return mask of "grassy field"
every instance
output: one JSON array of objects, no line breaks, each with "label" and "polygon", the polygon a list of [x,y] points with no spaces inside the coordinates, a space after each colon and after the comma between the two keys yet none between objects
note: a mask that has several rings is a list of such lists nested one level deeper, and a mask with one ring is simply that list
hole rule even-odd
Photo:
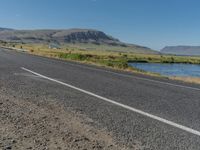
[{"label": "grassy field", "polygon": [[[49,45],[37,44],[22,44],[24,45],[18,44],[17,44],[8,45],[12,47],[25,49],[35,54],[41,54],[49,56],[57,57],[65,59],[69,59],[79,61],[85,61],[97,63],[99,62],[100,63],[109,65],[113,64],[115,66],[114,64],[118,65],[119,64],[123,64],[122,67],[127,67],[126,63],[131,62],[136,62],[157,63],[183,63],[196,64],[200,64],[200,57],[178,56],[169,55],[151,54],[137,53],[127,52],[129,51],[123,52],[118,52],[110,50],[110,51],[105,50],[106,47],[96,50],[98,48],[91,50],[87,50],[83,48],[82,49],[80,43],[77,47],[69,45],[66,45],[60,49],[51,49],[47,46]],[[99,48],[101,47],[96,46]]]},{"label": "grassy field", "polygon": [[147,52],[151,54],[155,54],[158,52],[148,49],[147,48],[134,45],[125,46],[127,45],[121,46],[113,45],[113,46],[105,44],[98,44],[100,45],[89,43],[78,43],[74,44],[66,44],[62,46],[67,47],[74,49],[72,48],[77,49],[84,50],[89,51],[87,50],[92,51],[104,51],[119,52],[140,53],[147,53]]},{"label": "grassy field", "polygon": [[[127,71],[137,72],[154,76],[162,77],[159,74],[147,72],[133,68],[128,65],[129,62],[135,62],[156,63],[181,63],[200,64],[200,57],[196,57],[176,56],[169,55],[149,54],[143,54],[127,52],[125,53],[113,51],[99,50],[93,49],[95,50],[86,50],[80,47],[80,48],[76,47],[76,48],[70,45],[66,45],[64,46],[60,49],[51,49],[47,46],[49,45],[39,44],[8,44],[5,46],[10,47],[26,50],[30,53],[36,55],[44,56],[47,57],[51,57],[66,60],[76,61],[84,63],[94,64],[100,66],[108,67]],[[195,83],[200,83],[198,78],[187,78],[187,80],[184,78],[173,77],[172,79],[185,81]]]}]

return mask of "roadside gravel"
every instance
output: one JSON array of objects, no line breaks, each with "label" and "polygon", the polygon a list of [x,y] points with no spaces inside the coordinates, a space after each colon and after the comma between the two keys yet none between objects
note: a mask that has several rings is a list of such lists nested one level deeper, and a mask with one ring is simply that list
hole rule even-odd
[{"label": "roadside gravel", "polygon": [[83,149],[81,150],[93,149],[97,150],[104,149],[114,150],[121,149],[126,149],[115,144],[111,134],[104,130],[96,129],[87,124],[87,122],[91,122],[91,119],[72,111],[64,109],[63,105],[59,103],[52,99],[46,99],[46,97],[38,97],[36,101],[32,101],[31,97],[24,97],[13,91],[0,87],[0,149],[4,150],[15,149],[13,150],[33,149],[42,150],[46,149],[53,150],[57,149],[60,150],[64,149],[69,150]]}]

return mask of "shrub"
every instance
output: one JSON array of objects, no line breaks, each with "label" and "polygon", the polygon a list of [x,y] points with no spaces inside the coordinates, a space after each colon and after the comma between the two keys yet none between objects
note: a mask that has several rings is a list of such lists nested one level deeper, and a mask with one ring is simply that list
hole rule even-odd
[{"label": "shrub", "polygon": [[61,58],[70,59],[74,60],[78,60],[82,61],[88,58],[87,57],[87,56],[82,54],[78,54],[68,53],[60,53],[59,56]]}]

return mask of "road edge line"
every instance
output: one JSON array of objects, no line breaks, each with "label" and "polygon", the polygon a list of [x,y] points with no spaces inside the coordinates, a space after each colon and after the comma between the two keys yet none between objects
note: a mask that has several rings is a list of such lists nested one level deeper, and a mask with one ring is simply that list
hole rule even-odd
[{"label": "road edge line", "polygon": [[115,101],[98,95],[88,91],[82,89],[69,84],[63,82],[46,76],[30,70],[23,67],[21,67],[21,69],[28,72],[33,74],[50,81],[63,85],[70,88],[86,94],[97,98],[110,103],[116,105],[133,112],[137,113],[141,115],[158,121],[163,123],[174,127],[182,130],[195,135],[200,136],[200,131],[198,131],[188,127],[182,125],[168,120],[154,115],[148,113],[132,107]]}]

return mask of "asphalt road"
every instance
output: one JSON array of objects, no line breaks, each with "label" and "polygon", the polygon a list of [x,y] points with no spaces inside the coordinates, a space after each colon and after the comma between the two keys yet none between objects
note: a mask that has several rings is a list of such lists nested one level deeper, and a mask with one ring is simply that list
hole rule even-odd
[{"label": "asphalt road", "polygon": [[141,75],[117,71],[86,65],[35,56],[23,53],[18,53],[10,50],[0,49],[0,77],[8,82],[12,90],[24,90],[27,94],[38,95],[47,95],[53,98],[64,102],[66,107],[69,107],[95,120],[94,126],[101,128],[105,128],[113,133],[119,143],[126,145],[130,145],[139,144],[141,149],[166,150],[200,150],[200,86],[185,83]]}]

